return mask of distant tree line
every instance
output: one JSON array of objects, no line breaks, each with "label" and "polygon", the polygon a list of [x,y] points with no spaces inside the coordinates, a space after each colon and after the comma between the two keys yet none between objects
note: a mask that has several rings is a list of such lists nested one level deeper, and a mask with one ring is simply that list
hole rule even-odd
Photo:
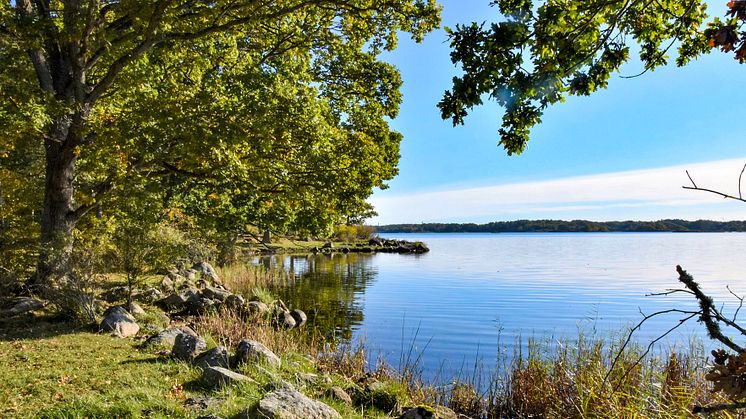
[{"label": "distant tree line", "polygon": [[493,222],[484,224],[466,223],[432,223],[410,224],[396,224],[377,226],[376,231],[380,233],[506,233],[533,232],[742,232],[746,231],[746,221],[733,221],[721,222],[709,220],[690,221],[677,219],[668,219],[656,221],[619,221],[599,222],[583,220],[564,221],[560,220],[524,220]]}]

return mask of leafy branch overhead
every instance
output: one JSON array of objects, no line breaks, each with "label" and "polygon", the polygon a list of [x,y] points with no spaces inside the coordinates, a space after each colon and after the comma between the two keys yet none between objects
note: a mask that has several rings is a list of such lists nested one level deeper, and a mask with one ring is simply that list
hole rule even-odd
[{"label": "leafy branch overhead", "polygon": [[746,57],[746,34],[741,30],[746,16],[746,1],[732,1],[728,3],[729,11],[725,20],[716,19],[706,24],[706,4],[700,0],[587,0],[582,1],[562,0],[535,2],[528,0],[498,0],[491,3],[499,9],[501,20],[496,23],[459,25],[449,31],[452,61],[461,67],[463,74],[453,78],[452,88],[446,91],[438,105],[443,119],[451,119],[454,125],[463,124],[469,112],[487,99],[496,101],[504,109],[499,143],[510,154],[523,152],[533,126],[541,122],[541,117],[548,106],[564,101],[568,95],[588,95],[607,86],[609,78],[631,59],[631,51],[637,51],[643,67],[639,75],[669,62],[672,47],[677,49],[676,65],[683,66],[694,58],[717,47],[726,52],[734,51],[737,59],[743,62]]}]

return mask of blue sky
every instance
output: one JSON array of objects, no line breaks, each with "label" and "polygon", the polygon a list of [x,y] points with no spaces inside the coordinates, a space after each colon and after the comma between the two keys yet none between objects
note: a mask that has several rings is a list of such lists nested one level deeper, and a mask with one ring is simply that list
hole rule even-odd
[{"label": "blue sky", "polygon": [[[714,52],[681,69],[671,65],[630,80],[614,75],[607,89],[586,97],[574,97],[545,111],[542,124],[534,129],[525,153],[509,157],[497,144],[501,111],[493,102],[473,110],[462,128],[441,119],[436,104],[459,70],[450,62],[448,41],[443,29],[429,35],[421,45],[402,37],[398,49],[384,58],[399,67],[404,81],[402,110],[391,126],[405,135],[401,150],[400,173],[385,191],[376,191],[371,199],[379,214],[372,224],[407,222],[482,222],[531,218],[611,220],[677,218],[746,219],[746,204],[729,203],[713,195],[681,190],[680,186],[688,183],[684,170],[688,168],[699,184],[737,194],[737,177],[746,160],[742,121],[746,116],[742,97],[746,91],[746,66],[738,64],[730,55]],[[498,9],[489,7],[488,0],[443,0],[443,25],[452,27],[457,23],[495,21]],[[710,2],[709,15],[723,16],[726,1]],[[622,68],[622,76],[640,72],[640,62],[632,62]]]}]

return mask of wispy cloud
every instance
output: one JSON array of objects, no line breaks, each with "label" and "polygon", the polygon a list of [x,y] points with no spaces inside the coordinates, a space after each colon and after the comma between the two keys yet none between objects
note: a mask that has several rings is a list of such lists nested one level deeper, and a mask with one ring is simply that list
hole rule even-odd
[{"label": "wispy cloud", "polygon": [[746,160],[742,158],[641,170],[608,173],[530,182],[503,184],[470,188],[434,191],[397,195],[388,191],[376,194],[371,200],[380,215],[372,223],[467,222],[478,222],[524,218],[585,218],[597,220],[626,219],[693,218],[746,219],[746,204],[724,201],[711,194],[681,189],[683,185],[692,185],[684,172],[689,171],[698,186],[719,190],[738,195],[738,176]]}]

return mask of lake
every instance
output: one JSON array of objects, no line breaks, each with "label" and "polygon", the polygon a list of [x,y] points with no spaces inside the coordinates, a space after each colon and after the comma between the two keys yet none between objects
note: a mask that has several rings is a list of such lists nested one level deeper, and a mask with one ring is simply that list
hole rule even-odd
[{"label": "lake", "polygon": [[[290,306],[303,309],[309,314],[309,322],[326,334],[347,342],[364,341],[368,347],[395,366],[412,350],[410,361],[421,353],[420,364],[426,377],[434,380],[451,378],[463,370],[468,375],[477,359],[488,366],[511,355],[531,337],[551,345],[563,339],[574,340],[580,332],[587,335],[618,336],[642,319],[642,314],[671,308],[696,309],[696,302],[688,294],[648,295],[679,287],[675,267],[678,263],[691,274],[717,303],[726,303],[724,312],[732,316],[739,304],[726,287],[739,295],[746,295],[746,233],[523,233],[519,234],[388,234],[384,237],[426,242],[432,251],[422,255],[376,254],[343,254],[304,256],[275,256],[254,261],[294,271],[297,279],[288,286],[273,290]],[[668,315],[648,321],[634,337],[637,342],[645,345],[675,324],[682,315]],[[667,337],[658,348],[687,347],[691,337],[704,337],[704,327],[691,320],[687,326]]]}]

